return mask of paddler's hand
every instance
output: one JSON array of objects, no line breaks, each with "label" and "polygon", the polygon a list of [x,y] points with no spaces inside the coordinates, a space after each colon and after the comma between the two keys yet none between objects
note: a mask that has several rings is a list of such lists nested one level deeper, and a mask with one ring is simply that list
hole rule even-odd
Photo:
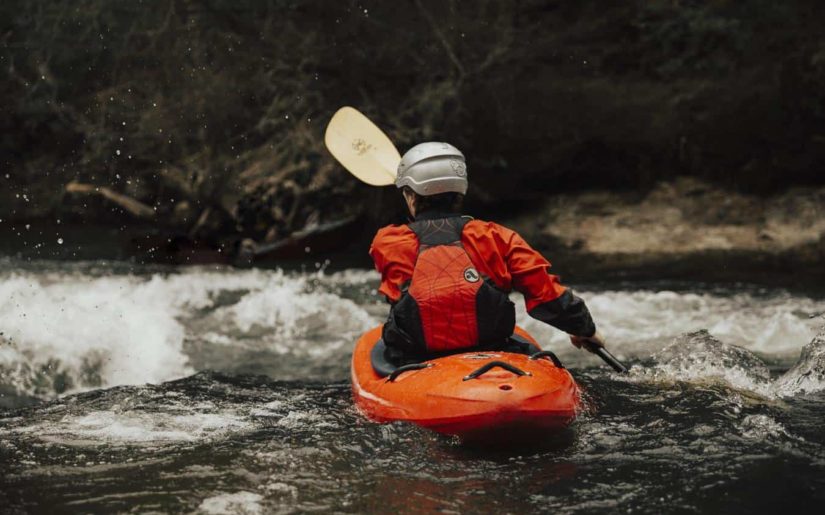
[{"label": "paddler's hand", "polygon": [[570,335],[571,343],[576,347],[580,349],[583,348],[591,353],[595,351],[596,349],[605,347],[605,342],[598,331],[589,337]]}]

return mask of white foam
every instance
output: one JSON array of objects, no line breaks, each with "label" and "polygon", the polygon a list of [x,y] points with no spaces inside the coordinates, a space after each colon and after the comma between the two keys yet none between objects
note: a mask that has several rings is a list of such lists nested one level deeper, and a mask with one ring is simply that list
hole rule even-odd
[{"label": "white foam", "polygon": [[44,369],[67,374],[76,388],[165,381],[191,373],[181,349],[185,330],[175,318],[177,312],[168,289],[164,288],[160,279],[142,282],[130,277],[87,278],[69,276],[56,283],[29,275],[15,275],[0,281],[0,326],[11,344],[5,347],[0,355],[0,365],[7,377],[2,382],[25,387],[37,383],[39,373]]},{"label": "white foam", "polygon": [[234,305],[221,309],[215,316],[226,326],[233,326],[245,333],[254,332],[291,346],[290,339],[305,338],[309,335],[321,333],[327,336],[350,335],[362,332],[374,325],[375,321],[352,301],[329,293],[309,292],[302,291],[305,286],[296,281],[270,284],[258,291],[250,293]]},{"label": "white foam", "polygon": [[283,497],[290,497],[297,500],[298,495],[298,491],[297,487],[278,481],[272,481],[263,486],[267,494],[272,494]]},{"label": "white foam", "polygon": [[319,274],[323,279],[324,283],[329,284],[342,286],[363,285],[377,284],[381,276],[374,270],[350,269],[339,271],[327,275]]},{"label": "white foam", "polygon": [[[303,275],[288,275],[278,272],[256,273],[255,283],[247,285],[246,292],[237,302],[217,308],[199,323],[212,329],[199,338],[212,344],[269,353],[309,357],[346,363],[353,343],[363,332],[381,322],[381,318],[375,316],[354,301],[324,289],[339,286],[341,276],[327,277],[320,272]],[[354,279],[371,275],[350,273],[345,276]]]},{"label": "white foam", "polygon": [[264,500],[262,495],[247,491],[240,491],[233,493],[222,493],[216,496],[209,497],[202,502],[198,509],[199,512],[212,515],[257,515],[264,512],[263,507],[260,503]]},{"label": "white foam", "polygon": [[758,414],[756,415],[749,415],[744,418],[741,423],[741,434],[746,438],[762,442],[767,439],[775,439],[791,436],[783,425],[767,415]]},{"label": "white foam", "polygon": [[[194,267],[148,276],[118,275],[100,276],[100,272],[0,272],[0,338],[0,386],[10,386],[26,394],[50,397],[61,391],[60,380],[68,378],[70,392],[94,387],[163,382],[193,373],[185,345],[191,340],[209,351],[201,366],[237,368],[238,348],[250,351],[246,356],[263,353],[298,356],[325,361],[319,369],[337,371],[344,369],[353,343],[363,331],[384,321],[388,308],[373,291],[379,276],[373,271],[349,270],[332,274],[205,268]],[[783,293],[767,295],[759,292],[727,294],[640,290],[636,291],[582,291],[600,329],[618,358],[648,358],[681,334],[704,329],[727,344],[733,344],[768,355],[793,356],[813,335],[817,322],[807,315],[825,311],[825,302]],[[527,316],[519,295],[513,295],[519,308],[519,321],[544,346],[555,350],[569,366],[598,365],[600,360],[571,346],[565,334]]]},{"label": "white foam", "polygon": [[[608,341],[610,350],[619,357],[647,357],[666,346],[679,335],[705,329],[712,335],[726,343],[736,345],[764,354],[782,356],[793,356],[812,338],[819,323],[809,315],[825,312],[825,301],[781,293],[770,295],[743,293],[732,295],[709,293],[688,293],[643,290],[639,291],[577,291],[586,301],[601,332]],[[519,295],[513,295],[519,309],[518,321],[544,345],[548,345],[573,365],[598,363],[598,359],[587,356],[570,345],[569,340],[564,334],[530,318],[525,312]]]},{"label": "white foam", "polygon": [[214,413],[200,412],[192,407],[192,413],[177,414],[173,412],[107,411],[93,411],[80,415],[67,415],[55,422],[45,421],[32,425],[11,429],[14,433],[34,435],[41,439],[49,441],[58,441],[64,444],[75,445],[138,444],[164,442],[190,442],[219,437],[232,433],[250,429],[254,426],[247,418],[238,413],[231,411]]},{"label": "white foam", "polygon": [[300,429],[310,427],[317,429],[333,429],[338,427],[330,418],[324,417],[321,413],[314,411],[289,411],[285,416],[278,420],[277,425],[283,427],[290,429]]},{"label": "white foam", "polygon": [[265,417],[269,416],[278,415],[280,411],[289,408],[286,402],[282,400],[276,400],[254,408],[250,413],[250,415],[255,416]]},{"label": "white foam", "polygon": [[[13,385],[21,392],[49,397],[60,391],[51,381],[68,378],[70,392],[95,387],[162,382],[194,373],[182,348],[186,336],[222,345],[244,344],[283,353],[298,349],[309,353],[348,348],[357,335],[379,321],[355,303],[331,293],[313,290],[328,279],[321,273],[297,275],[276,271],[243,271],[190,268],[170,275],[93,277],[77,273],[13,273],[0,276],[0,331],[10,344],[0,345],[0,384]],[[373,276],[368,273],[336,275],[332,284],[345,280],[365,280]],[[241,299],[227,307],[217,304],[225,293]],[[314,340],[316,345],[306,345],[307,340]]]}]

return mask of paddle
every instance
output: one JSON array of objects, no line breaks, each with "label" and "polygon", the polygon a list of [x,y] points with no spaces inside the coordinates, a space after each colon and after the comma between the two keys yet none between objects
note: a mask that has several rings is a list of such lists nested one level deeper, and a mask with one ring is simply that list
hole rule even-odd
[{"label": "paddle", "polygon": [[[363,182],[375,186],[385,186],[394,184],[398,167],[401,157],[395,146],[386,134],[364,115],[354,108],[346,106],[339,109],[333,116],[325,131],[325,145],[336,160],[354,176]],[[618,372],[625,373],[629,370],[604,348],[589,349]]]},{"label": "paddle", "polygon": [[597,355],[617,372],[622,373],[628,373],[628,368],[624,365],[608,351],[604,347],[599,347],[594,351],[590,351]]},{"label": "paddle", "polygon": [[391,140],[374,124],[360,112],[351,107],[343,107],[334,114],[327,127],[325,134],[325,145],[338,162],[359,180],[374,186],[387,186],[395,182],[397,168],[401,157]]}]

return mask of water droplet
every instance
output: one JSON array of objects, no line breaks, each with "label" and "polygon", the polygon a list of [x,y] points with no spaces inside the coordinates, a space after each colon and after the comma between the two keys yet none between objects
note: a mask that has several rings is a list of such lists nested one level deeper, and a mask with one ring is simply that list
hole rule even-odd
[{"label": "water droplet", "polygon": [[62,245],[64,241],[62,238],[58,238],[57,241],[58,244]]}]

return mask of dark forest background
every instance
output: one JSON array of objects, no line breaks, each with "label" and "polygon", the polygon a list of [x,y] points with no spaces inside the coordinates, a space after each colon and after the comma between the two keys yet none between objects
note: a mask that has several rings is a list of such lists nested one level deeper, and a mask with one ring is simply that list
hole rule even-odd
[{"label": "dark forest background", "polygon": [[376,191],[356,182],[324,151],[322,130],[335,110],[342,105],[356,106],[382,127],[403,151],[421,140],[447,140],[467,154],[472,183],[470,209],[497,214],[515,212],[558,193],[600,189],[642,191],[679,176],[693,176],[729,190],[764,195],[790,187],[825,183],[825,20],[820,0],[667,0],[382,1],[92,0],[4,0],[0,12],[0,219],[15,221],[60,217],[67,223],[95,220],[124,226],[136,219],[158,231],[225,246],[244,238],[273,243],[305,228],[357,217],[361,220],[397,211],[394,191]]}]

